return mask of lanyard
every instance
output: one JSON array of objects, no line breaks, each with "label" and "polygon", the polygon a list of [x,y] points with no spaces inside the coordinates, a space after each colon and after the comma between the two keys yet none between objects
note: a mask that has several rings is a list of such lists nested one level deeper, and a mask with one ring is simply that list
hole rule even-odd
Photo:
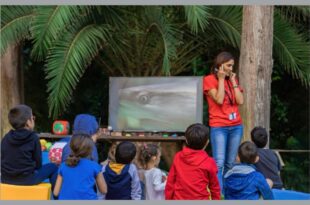
[{"label": "lanyard", "polygon": [[225,81],[227,82],[229,89],[229,95],[228,92],[227,93],[226,89],[224,89],[225,91],[225,93],[228,97],[229,101],[232,107],[234,102],[233,103],[233,98],[234,100],[233,94],[231,90],[231,87],[228,80]]}]

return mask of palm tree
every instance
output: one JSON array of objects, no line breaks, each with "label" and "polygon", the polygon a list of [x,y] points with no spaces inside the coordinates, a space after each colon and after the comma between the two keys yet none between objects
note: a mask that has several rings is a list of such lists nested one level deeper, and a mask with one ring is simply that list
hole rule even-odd
[{"label": "palm tree", "polygon": [[[113,7],[105,6],[39,6],[35,7],[23,6],[3,6],[1,14],[1,56],[9,45],[18,43],[25,39],[31,39],[33,42],[32,57],[40,62],[44,60],[49,96],[48,101],[50,113],[53,117],[58,116],[69,105],[72,93],[81,77],[92,60],[103,65],[109,75],[143,76],[152,75],[177,75],[191,68],[192,64],[203,52],[211,56],[221,48],[229,46],[239,51],[241,39],[242,6],[190,6],[182,7],[176,6],[170,7],[148,6],[123,7],[117,6]],[[275,11],[274,28],[274,59],[296,78],[300,79],[304,85],[309,86],[309,43],[303,35],[298,32],[290,22],[285,21],[285,15],[279,11]],[[308,14],[301,13],[306,17]]]},{"label": "palm tree", "polygon": [[[133,75],[151,75],[155,73],[169,75],[171,68],[171,60],[179,56],[193,58],[201,53],[201,49],[197,49],[199,42],[195,42],[193,35],[180,33],[180,27],[184,27],[184,23],[175,26],[165,18],[164,12],[171,13],[172,9],[163,11],[160,7],[109,7],[87,6],[68,6],[10,7],[2,7],[1,54],[3,54],[9,44],[16,43],[28,38],[33,41],[32,57],[37,60],[46,62],[46,77],[49,81],[48,85],[50,114],[55,117],[64,110],[69,103],[72,92],[90,62],[95,58],[97,62],[104,63],[110,74]],[[204,28],[205,24],[199,22],[204,20],[205,7],[186,7],[186,14],[192,16],[193,29]],[[180,70],[189,64],[184,59],[175,62]],[[183,44],[184,48],[177,51],[176,46]],[[180,42],[187,37],[188,41]],[[197,13],[202,17],[190,13]],[[152,66],[150,62],[157,62]],[[139,60],[134,56],[140,56]],[[147,67],[153,68],[142,70]],[[140,63],[135,65],[134,61]],[[108,68],[118,68],[110,70]],[[144,67],[141,66],[144,61]]]},{"label": "palm tree", "polygon": [[[105,67],[108,68],[107,73],[110,75],[137,76],[149,76],[172,75],[176,75],[181,72],[186,70],[190,70],[190,63],[203,52],[203,44],[197,40],[195,35],[186,28],[185,18],[176,18],[177,14],[184,9],[181,7],[170,7],[166,8],[158,7],[129,7],[128,10],[131,11],[130,16],[125,18],[129,20],[125,23],[131,25],[131,28],[125,27],[120,28],[113,34],[124,41],[120,44],[124,47],[121,52],[116,53],[110,48],[103,50],[96,60]],[[204,8],[196,7],[185,7],[186,15],[190,15],[195,12],[202,16],[191,17],[192,29],[204,28],[205,24],[199,23],[204,15]],[[170,19],[166,17],[168,15],[172,16],[176,19]]]},{"label": "palm tree", "polygon": [[[46,62],[46,76],[49,80],[48,84],[50,115],[57,116],[64,110],[70,101],[73,90],[89,64],[92,60],[103,65],[109,75],[137,76],[156,75],[174,75],[182,70],[189,69],[191,61],[202,53],[201,43],[195,40],[195,36],[187,30],[183,34],[181,30],[186,26],[185,14],[192,27],[193,32],[197,32],[198,28],[204,29],[206,25],[205,15],[207,8],[203,7],[185,7],[184,17],[180,20],[178,16],[181,8],[174,9],[170,8],[164,9],[160,7],[103,7],[57,6],[47,7],[16,7],[16,11],[11,7],[4,7],[3,16],[4,20],[1,40],[7,44],[1,44],[1,54],[6,50],[7,45],[27,38],[33,40],[32,58]],[[24,27],[14,34],[15,28],[9,29],[10,22],[18,21]],[[164,154],[169,165],[172,161],[173,154]],[[175,145],[171,144],[169,149],[162,149],[174,153]],[[167,18],[168,15],[172,15],[174,20]],[[15,16],[9,19],[10,15],[15,12]],[[18,17],[22,19],[27,16],[27,20],[21,21]]]}]

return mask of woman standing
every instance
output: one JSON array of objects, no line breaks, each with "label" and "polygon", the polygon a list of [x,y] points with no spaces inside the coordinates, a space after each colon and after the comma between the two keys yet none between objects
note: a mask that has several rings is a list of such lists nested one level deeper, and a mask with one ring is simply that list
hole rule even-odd
[{"label": "woman standing", "polygon": [[241,117],[237,106],[243,104],[243,98],[242,89],[237,82],[236,75],[233,71],[234,62],[234,57],[229,52],[220,52],[217,56],[211,69],[211,74],[205,77],[204,78],[204,94],[209,106],[209,120],[212,151],[213,157],[216,161],[218,169],[218,177],[222,191],[223,184],[222,180],[224,175],[232,166],[236,158],[238,147],[241,141],[243,133],[243,127]]}]

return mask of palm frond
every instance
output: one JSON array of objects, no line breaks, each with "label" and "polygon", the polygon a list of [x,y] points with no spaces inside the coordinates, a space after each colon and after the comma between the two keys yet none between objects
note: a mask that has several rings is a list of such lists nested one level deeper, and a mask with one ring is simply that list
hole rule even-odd
[{"label": "palm frond", "polygon": [[[123,13],[127,11],[123,7],[107,6],[95,6],[94,11],[97,11],[92,13],[94,13],[94,15],[93,17],[95,21],[99,23],[108,24],[115,28],[115,30],[119,28],[122,28],[127,26],[125,21],[123,17]],[[97,14],[98,12],[98,16]]]},{"label": "palm frond", "polygon": [[295,78],[300,80],[304,85],[309,86],[310,84],[310,58],[309,60],[310,52],[310,43],[305,40],[302,35],[297,32],[286,20],[284,20],[278,12],[275,12],[274,23],[274,42],[273,44],[274,54],[286,71],[290,74]]},{"label": "palm frond", "polygon": [[200,28],[203,32],[207,27],[208,23],[208,19],[211,15],[210,12],[211,8],[207,6],[195,5],[193,6],[185,6],[185,13],[187,21],[187,23],[190,27],[192,32],[196,34],[197,34],[199,30]]},{"label": "palm frond", "polygon": [[310,18],[310,6],[308,5],[304,6],[296,6],[296,9],[301,13],[304,18]]},{"label": "palm frond", "polygon": [[104,52],[101,52],[101,58],[96,61],[105,67],[108,74],[112,76],[138,76],[138,73],[134,70],[139,68],[139,66],[134,64],[134,62],[138,61],[138,50],[134,47],[141,44],[135,42],[133,39],[133,35],[142,35],[136,33],[139,33],[132,29],[126,29],[126,26],[115,31],[116,30],[112,29],[113,37],[109,40],[107,45],[104,50]]},{"label": "palm frond", "polygon": [[162,11],[160,7],[147,7],[146,10],[146,18],[150,26],[149,27],[149,31],[152,32],[156,31],[160,34],[162,41],[164,50],[163,57],[163,61],[162,68],[165,75],[170,75],[170,70],[171,66],[170,63],[170,59],[176,57],[176,47],[181,43],[183,43],[179,40],[181,39],[181,34],[179,29],[172,24],[168,22],[168,21],[163,14],[162,16]]},{"label": "palm frond", "polygon": [[33,49],[31,55],[37,60],[41,60],[46,57],[46,55],[54,40],[56,40],[60,33],[65,31],[64,30],[71,22],[71,24],[79,18],[81,13],[81,8],[78,6],[70,6],[62,5],[60,6],[41,6],[36,9],[36,16],[34,19],[34,23],[32,29],[32,34],[34,38],[34,44]]},{"label": "palm frond", "polygon": [[70,102],[72,93],[88,65],[97,54],[99,50],[112,35],[106,25],[86,24],[75,32],[66,32],[63,38],[61,38],[55,43],[55,47],[52,48],[47,62],[46,73],[46,77],[49,81],[47,85],[48,89],[49,97],[48,96],[49,112],[50,116],[56,117],[63,111],[64,111]]},{"label": "palm frond", "polygon": [[177,58],[174,62],[173,60],[172,69],[172,73],[173,75],[177,75],[183,72],[184,72],[188,71],[192,69],[192,64],[196,58],[197,58],[204,52],[202,42],[200,42],[196,41],[193,37],[193,39],[188,41],[178,49],[177,54]]},{"label": "palm frond", "polygon": [[227,43],[227,44],[240,49],[242,26],[242,6],[216,6],[211,8],[213,9],[210,11],[211,15],[209,18],[209,28],[205,34],[206,35],[211,35],[215,36],[217,41],[218,40]]},{"label": "palm frond", "polygon": [[[162,64],[163,57],[164,45],[163,43],[158,43],[162,41],[162,37],[160,36],[155,32],[150,32],[148,33],[147,33],[145,41],[146,41],[144,47],[143,45],[143,50],[141,50],[141,61],[143,62],[144,76],[156,75],[160,75],[163,73]],[[171,73],[171,68],[170,71]]]},{"label": "palm frond", "polygon": [[278,6],[276,7],[280,14],[288,20],[288,21],[293,22],[299,23],[303,21],[304,22],[309,22],[310,20],[310,6]]},{"label": "palm frond", "polygon": [[34,7],[32,6],[1,6],[1,26],[0,31],[1,41],[0,50],[1,56],[4,54],[8,46],[8,45],[17,44],[21,41],[27,38],[30,38],[30,29],[32,24],[32,20],[35,14],[34,13]]}]

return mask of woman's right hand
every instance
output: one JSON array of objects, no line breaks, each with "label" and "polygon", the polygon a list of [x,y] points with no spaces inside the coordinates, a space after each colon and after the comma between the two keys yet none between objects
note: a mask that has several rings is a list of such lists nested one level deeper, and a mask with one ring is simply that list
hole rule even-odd
[{"label": "woman's right hand", "polygon": [[221,65],[217,73],[218,80],[219,79],[223,79],[224,80],[226,76],[226,74],[223,68],[223,65]]}]

